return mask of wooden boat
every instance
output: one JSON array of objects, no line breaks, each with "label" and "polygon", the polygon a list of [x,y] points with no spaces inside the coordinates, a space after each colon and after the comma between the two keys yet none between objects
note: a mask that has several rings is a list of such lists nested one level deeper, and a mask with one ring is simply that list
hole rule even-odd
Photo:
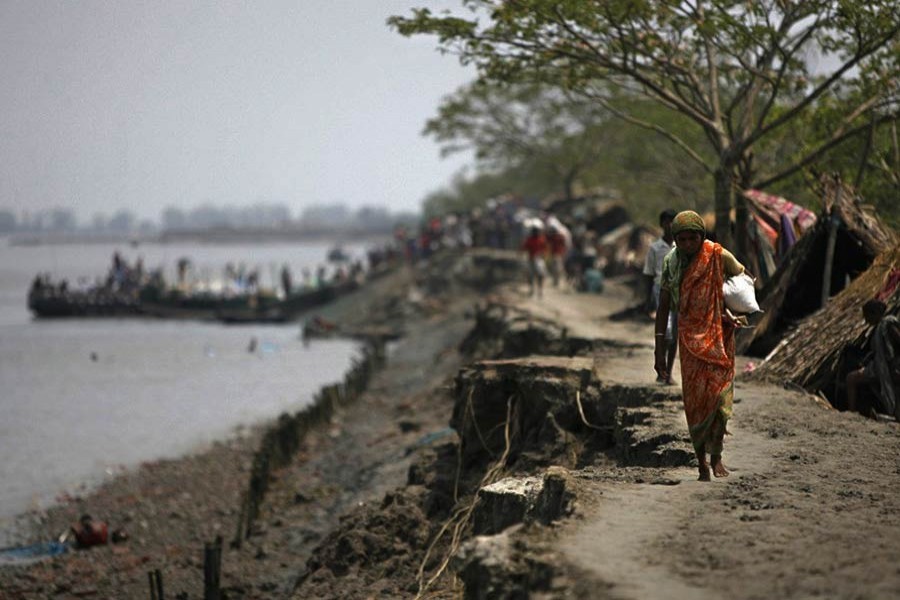
[{"label": "wooden boat", "polygon": [[258,309],[267,310],[279,304],[277,297],[267,292],[226,295],[207,293],[188,294],[176,289],[161,290],[149,287],[142,291],[140,304],[142,314],[163,318],[186,319],[217,320],[223,312],[252,312]]},{"label": "wooden boat", "polygon": [[46,318],[85,317],[109,317],[132,316],[140,314],[140,304],[137,298],[127,296],[74,291],[62,293],[55,293],[40,291],[30,293],[28,297],[28,307],[37,317]]},{"label": "wooden boat", "polygon": [[276,302],[260,303],[254,306],[231,306],[223,307],[215,314],[218,320],[228,323],[244,323],[257,322],[266,323],[285,322],[296,319],[299,315],[308,310],[328,303],[359,288],[361,284],[355,280],[332,284],[309,290],[300,291]]},{"label": "wooden boat", "polygon": [[350,260],[350,256],[340,245],[332,247],[327,254],[327,260],[331,262],[345,262]]}]

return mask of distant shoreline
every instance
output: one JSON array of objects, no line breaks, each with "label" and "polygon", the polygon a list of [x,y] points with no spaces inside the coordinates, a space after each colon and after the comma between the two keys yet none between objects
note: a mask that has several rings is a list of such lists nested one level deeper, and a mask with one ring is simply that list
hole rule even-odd
[{"label": "distant shoreline", "polygon": [[148,244],[167,244],[187,242],[210,244],[271,243],[293,242],[298,243],[321,242],[381,242],[390,239],[390,232],[375,231],[322,229],[311,230],[301,229],[243,229],[222,228],[216,229],[167,231],[152,234],[130,233],[44,232],[18,233],[7,236],[7,246],[69,245],[74,244],[129,244],[133,245]]}]

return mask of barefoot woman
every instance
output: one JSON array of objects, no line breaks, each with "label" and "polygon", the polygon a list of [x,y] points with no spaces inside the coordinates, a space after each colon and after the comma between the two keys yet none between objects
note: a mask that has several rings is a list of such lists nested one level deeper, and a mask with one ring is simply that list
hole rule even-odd
[{"label": "barefoot woman", "polygon": [[734,365],[734,322],[725,309],[722,288],[724,278],[739,274],[745,269],[734,256],[720,245],[705,239],[705,228],[702,218],[694,211],[683,211],[673,219],[672,232],[677,246],[665,257],[655,331],[655,369],[660,377],[668,379],[665,333],[669,310],[676,310],[678,317],[678,336],[684,405],[693,445],[699,462],[700,480],[710,481],[710,464],[716,477],[724,477],[729,474],[722,462],[722,450],[727,421],[732,412]]}]

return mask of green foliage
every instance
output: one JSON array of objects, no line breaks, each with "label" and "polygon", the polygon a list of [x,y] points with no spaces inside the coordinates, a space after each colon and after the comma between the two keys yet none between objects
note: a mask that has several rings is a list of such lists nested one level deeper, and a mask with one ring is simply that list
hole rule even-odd
[{"label": "green foliage", "polygon": [[[900,4],[893,0],[609,0],[461,0],[471,16],[436,16],[423,8],[406,17],[392,17],[388,22],[403,35],[436,34],[440,48],[477,67],[484,80],[499,82],[540,81],[591,98],[620,117],[665,137],[701,168],[714,175],[716,212],[728,214],[733,186],[772,185],[797,176],[841,142],[857,135],[869,120],[886,121],[897,115],[897,105],[890,103],[900,80],[898,33],[900,29]],[[794,125],[812,118],[833,93],[857,101],[839,104],[827,134],[815,145],[804,140],[779,150]],[[640,117],[633,104],[616,105],[618,98],[640,96],[690,123],[699,134]],[[828,57],[814,68],[810,56]]]},{"label": "green foliage", "polygon": [[[633,217],[640,221],[655,226],[658,214],[663,208],[692,209],[704,212],[712,209],[712,200],[705,191],[709,186],[709,175],[695,163],[684,160],[680,149],[660,138],[656,133],[632,126],[618,119],[606,119],[596,126],[602,133],[589,128],[583,134],[589,137],[598,136],[602,141],[591,164],[579,172],[579,177],[575,183],[576,191],[599,187],[615,189],[628,205]],[[468,177],[459,175],[450,187],[432,193],[425,201],[426,213],[430,215],[482,206],[488,198],[508,193],[528,198],[540,198],[564,193],[556,170],[546,163],[532,160],[527,156],[519,155],[516,161],[511,157],[480,160],[478,173]],[[645,100],[632,98],[619,101],[631,105],[636,114],[652,122],[665,123],[688,136],[699,134],[686,119]],[[579,140],[569,137],[569,143],[577,144]]]},{"label": "green foliage", "polygon": [[603,159],[603,152],[608,143],[605,137],[610,113],[596,103],[567,96],[557,88],[533,83],[496,85],[482,80],[459,89],[441,103],[438,115],[427,122],[424,133],[432,136],[442,145],[442,153],[447,154],[467,149],[473,150],[482,170],[496,171],[528,164],[534,170],[555,174],[559,191],[569,196],[574,183],[588,170]]}]

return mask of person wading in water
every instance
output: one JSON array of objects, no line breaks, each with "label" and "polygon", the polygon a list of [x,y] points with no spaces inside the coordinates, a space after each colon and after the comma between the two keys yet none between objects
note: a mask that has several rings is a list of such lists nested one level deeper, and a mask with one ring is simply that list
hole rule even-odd
[{"label": "person wading in water", "polygon": [[729,474],[722,461],[723,440],[728,420],[732,414],[734,367],[734,332],[737,322],[724,305],[723,283],[725,278],[740,274],[745,270],[731,253],[717,243],[704,239],[706,234],[703,219],[694,211],[682,211],[675,216],[671,227],[676,246],[665,258],[660,288],[659,305],[655,322],[655,370],[661,379],[670,379],[666,357],[666,329],[670,310],[677,311],[679,349],[684,406],[692,442],[698,460],[700,481],[710,481],[710,465],[715,477],[725,477]]}]

